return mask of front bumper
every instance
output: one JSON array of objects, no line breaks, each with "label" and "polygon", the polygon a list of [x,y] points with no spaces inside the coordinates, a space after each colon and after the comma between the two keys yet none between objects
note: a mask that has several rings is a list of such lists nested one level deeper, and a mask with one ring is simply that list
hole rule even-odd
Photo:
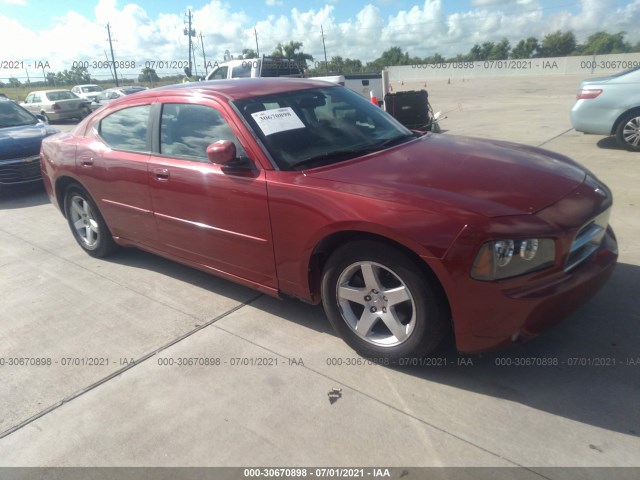
[{"label": "front bumper", "polygon": [[[492,350],[536,336],[550,326],[555,324],[585,303],[604,285],[613,272],[618,256],[617,240],[608,222],[612,201],[611,193],[606,186],[588,174],[584,183],[556,203],[534,214],[511,217],[499,217],[468,227],[448,253],[441,263],[432,264],[435,273],[441,280],[448,298],[458,351],[469,353]],[[556,245],[556,259],[553,266],[528,274],[496,281],[483,281],[471,278],[470,269],[481,245],[488,241],[503,238],[538,238],[553,238]],[[589,232],[596,231],[602,226],[601,234],[591,236]]]},{"label": "front bumper", "polygon": [[561,271],[525,285],[514,285],[515,281],[495,282],[476,282],[475,291],[455,312],[454,323],[458,351],[470,353],[498,349],[533,338],[560,321],[590,300],[602,287],[612,275],[618,256],[617,242],[612,229],[608,228],[600,248],[581,264],[568,272]]},{"label": "front bumper", "polygon": [[40,160],[38,155],[27,157],[0,161],[0,186],[18,185],[22,185],[40,182],[42,177],[41,173]]}]

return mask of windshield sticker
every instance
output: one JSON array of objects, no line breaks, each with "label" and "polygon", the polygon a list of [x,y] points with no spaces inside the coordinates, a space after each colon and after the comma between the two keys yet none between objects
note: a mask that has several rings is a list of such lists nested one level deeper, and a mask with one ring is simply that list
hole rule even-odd
[{"label": "windshield sticker", "polygon": [[253,118],[265,136],[268,136],[277,133],[301,128],[305,128],[305,126],[301,120],[292,109],[291,107],[287,107],[283,108],[280,108],[257,112],[251,114]]}]

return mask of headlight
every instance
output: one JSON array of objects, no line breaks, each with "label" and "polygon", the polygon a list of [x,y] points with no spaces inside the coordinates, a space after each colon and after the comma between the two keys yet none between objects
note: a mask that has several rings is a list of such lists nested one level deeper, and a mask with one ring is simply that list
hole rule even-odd
[{"label": "headlight", "polygon": [[481,247],[475,259],[471,273],[472,278],[479,280],[498,280],[517,276],[533,272],[553,265],[555,260],[555,241],[548,239],[529,238],[531,239],[514,240],[510,239],[498,240],[486,243]]}]

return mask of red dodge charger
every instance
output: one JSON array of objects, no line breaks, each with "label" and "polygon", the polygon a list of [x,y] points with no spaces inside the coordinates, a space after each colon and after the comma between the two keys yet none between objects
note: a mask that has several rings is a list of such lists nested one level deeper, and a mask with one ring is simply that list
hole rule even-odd
[{"label": "red dodge charger", "polygon": [[72,132],[58,134],[43,141],[41,166],[48,194],[67,219],[76,241],[90,256],[104,257],[120,246],[137,247],[251,287],[276,297],[289,296],[324,305],[329,320],[344,340],[362,356],[391,359],[422,356],[434,350],[452,327],[459,352],[475,352],[497,348],[533,337],[591,298],[610,276],[617,260],[617,243],[609,222],[612,200],[611,191],[585,168],[565,156],[527,146],[455,136],[411,132],[378,108],[346,88],[319,81],[265,78],[191,83],[150,90],[117,100],[85,119]]}]

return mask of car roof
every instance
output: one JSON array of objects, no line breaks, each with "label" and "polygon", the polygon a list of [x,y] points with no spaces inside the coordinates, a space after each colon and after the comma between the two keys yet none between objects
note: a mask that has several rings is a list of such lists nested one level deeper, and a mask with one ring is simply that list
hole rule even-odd
[{"label": "car roof", "polygon": [[28,94],[42,93],[59,92],[67,91],[71,91],[68,89],[53,89],[51,90],[42,90],[32,91]]},{"label": "car roof", "polygon": [[337,87],[337,85],[327,82],[316,80],[293,78],[269,77],[271,78],[245,78],[226,80],[216,80],[185,83],[156,88],[138,93],[138,98],[143,95],[155,96],[160,94],[165,95],[175,94],[180,95],[198,94],[203,95],[216,95],[223,96],[230,100],[237,100],[272,94],[282,93],[313,88],[332,87]]}]

